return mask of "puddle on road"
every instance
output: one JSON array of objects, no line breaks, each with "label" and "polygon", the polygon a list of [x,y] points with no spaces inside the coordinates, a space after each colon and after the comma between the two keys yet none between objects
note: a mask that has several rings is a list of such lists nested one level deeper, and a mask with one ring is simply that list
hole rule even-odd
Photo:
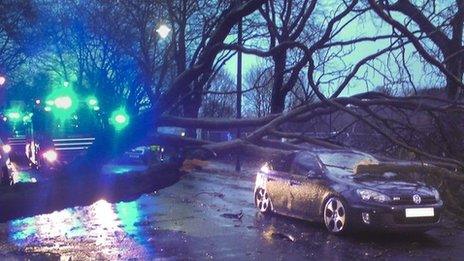
[{"label": "puddle on road", "polygon": [[40,252],[54,252],[65,256],[69,252],[76,253],[78,248],[83,258],[92,258],[99,257],[111,259],[127,257],[153,256],[154,247],[147,247],[152,241],[147,233],[154,228],[146,225],[146,221],[142,219],[139,203],[135,201],[112,204],[104,200],[100,200],[87,207],[77,207],[38,216],[15,220],[8,223],[7,236],[10,243],[27,251]]},{"label": "puddle on road", "polygon": [[13,180],[14,184],[19,183],[36,183],[37,181],[37,179],[29,172],[19,170],[21,171],[17,171],[13,172],[12,177],[13,175]]},{"label": "puddle on road", "polygon": [[111,164],[107,164],[102,167],[102,174],[107,175],[113,174],[120,175],[132,173],[137,173],[146,171],[148,167],[145,165],[123,165]]}]

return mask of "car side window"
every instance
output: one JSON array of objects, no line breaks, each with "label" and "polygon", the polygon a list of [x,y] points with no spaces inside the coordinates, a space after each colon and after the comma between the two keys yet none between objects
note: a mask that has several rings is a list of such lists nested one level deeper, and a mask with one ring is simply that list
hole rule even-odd
[{"label": "car side window", "polygon": [[300,162],[294,161],[291,166],[291,171],[290,171],[292,175],[306,176],[307,172],[302,165],[298,163]]},{"label": "car side window", "polygon": [[294,156],[295,155],[291,154],[290,155],[282,157],[275,158],[271,160],[270,164],[273,170],[280,172],[284,172],[289,173],[290,171],[290,166],[294,158]]},{"label": "car side window", "polygon": [[315,155],[307,153],[305,153],[297,156],[292,163],[291,168],[291,174],[296,175],[310,177],[315,177],[321,174],[321,166],[318,159]]}]

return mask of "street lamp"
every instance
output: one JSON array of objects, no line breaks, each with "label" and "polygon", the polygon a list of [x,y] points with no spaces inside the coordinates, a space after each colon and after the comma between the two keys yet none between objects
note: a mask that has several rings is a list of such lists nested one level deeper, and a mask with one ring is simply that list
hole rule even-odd
[{"label": "street lamp", "polygon": [[165,38],[168,36],[171,30],[167,25],[163,24],[161,24],[157,29],[156,31],[160,37],[164,39]]},{"label": "street lamp", "polygon": [[6,80],[7,79],[3,76],[0,76],[0,86],[3,86],[5,84]]}]

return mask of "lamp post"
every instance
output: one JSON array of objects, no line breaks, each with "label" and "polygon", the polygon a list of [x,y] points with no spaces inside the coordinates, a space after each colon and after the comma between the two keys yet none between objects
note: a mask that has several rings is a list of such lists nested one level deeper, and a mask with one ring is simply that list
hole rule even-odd
[{"label": "lamp post", "polygon": [[[242,117],[241,113],[242,93],[242,55],[241,51],[237,51],[237,87],[236,108],[237,109],[236,116],[238,120]],[[243,43],[243,36],[242,19],[240,18],[238,25],[238,34],[237,43],[240,47]],[[236,172],[240,172],[241,168],[240,155],[241,154],[237,153],[236,163],[236,167],[235,168]],[[237,128],[237,138],[238,140],[241,136],[241,132],[240,128]]]}]

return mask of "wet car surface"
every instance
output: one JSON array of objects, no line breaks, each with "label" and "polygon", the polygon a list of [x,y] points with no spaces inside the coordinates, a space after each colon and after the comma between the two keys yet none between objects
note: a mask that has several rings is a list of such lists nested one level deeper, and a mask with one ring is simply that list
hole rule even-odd
[{"label": "wet car surface", "polygon": [[261,213],[277,213],[306,220],[324,223],[329,232],[339,234],[359,229],[368,229],[406,231],[424,231],[439,224],[443,203],[436,189],[416,180],[409,179],[404,174],[394,173],[388,168],[380,173],[376,173],[384,164],[368,154],[350,150],[315,150],[313,151],[298,151],[284,157],[279,157],[266,162],[257,173],[254,192],[255,204]]},{"label": "wet car surface", "polygon": [[407,258],[419,259],[428,258],[452,259],[464,253],[460,242],[464,242],[464,233],[452,224],[448,225],[444,224],[419,237],[412,235],[379,234],[363,233],[342,237],[338,237],[327,233],[322,225],[277,215],[264,216],[254,208],[252,188],[254,184],[251,178],[196,172],[187,175],[177,184],[154,193],[144,195],[134,201],[114,203],[101,199],[89,206],[70,208],[48,214],[13,220],[7,223],[0,224],[0,257],[23,257],[36,253],[51,259],[72,257],[73,260],[91,259],[126,260],[132,258],[144,259],[161,258],[183,259],[260,260],[298,260],[312,258],[322,258],[334,260],[382,258],[386,259]]}]

